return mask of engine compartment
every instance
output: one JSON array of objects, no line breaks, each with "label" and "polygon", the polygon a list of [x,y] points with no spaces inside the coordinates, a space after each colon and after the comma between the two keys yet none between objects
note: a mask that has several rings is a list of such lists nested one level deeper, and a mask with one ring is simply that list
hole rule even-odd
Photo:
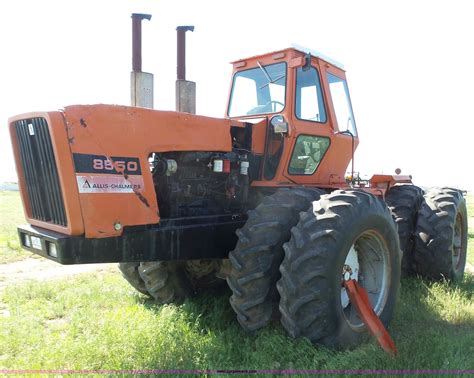
[{"label": "engine compartment", "polygon": [[240,213],[245,210],[248,201],[249,183],[249,160],[246,153],[230,152],[226,153],[218,152],[167,152],[163,153],[153,153],[149,160],[161,219],[204,216],[223,214]]}]

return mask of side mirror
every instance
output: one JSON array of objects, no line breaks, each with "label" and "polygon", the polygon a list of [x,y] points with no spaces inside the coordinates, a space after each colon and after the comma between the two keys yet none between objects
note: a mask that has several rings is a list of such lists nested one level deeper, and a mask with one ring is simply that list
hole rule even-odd
[{"label": "side mirror", "polygon": [[305,62],[302,68],[303,71],[308,71],[311,67],[311,53],[308,52],[305,56],[304,60]]},{"label": "side mirror", "polygon": [[270,123],[272,125],[274,133],[283,134],[287,134],[288,132],[288,124],[285,120],[283,116],[279,115],[276,115],[271,118]]}]

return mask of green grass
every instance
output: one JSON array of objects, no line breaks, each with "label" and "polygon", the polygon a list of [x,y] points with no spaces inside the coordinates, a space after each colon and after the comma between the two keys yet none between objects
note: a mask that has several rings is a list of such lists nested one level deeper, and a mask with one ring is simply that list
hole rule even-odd
[{"label": "green grass", "polygon": [[34,255],[21,249],[16,228],[18,225],[26,223],[20,197],[19,192],[9,191],[0,191],[0,264],[12,262],[21,260]]},{"label": "green grass", "polygon": [[[384,354],[374,342],[370,341],[351,351],[339,352],[313,346],[306,340],[293,340],[286,336],[281,326],[275,324],[254,335],[248,335],[240,329],[228,301],[229,292],[210,293],[188,300],[182,305],[156,305],[135,291],[116,273],[79,275],[73,278],[8,286],[0,295],[0,369],[212,369],[442,369],[474,369],[474,275],[467,273],[463,282],[457,284],[429,283],[416,279],[403,279],[400,298],[390,330],[400,353],[396,359]],[[18,193],[0,192],[2,215],[0,226],[0,240],[7,245],[10,253],[16,254],[16,223],[23,222]],[[474,222],[470,222],[469,260],[472,265],[474,237],[473,232]],[[469,196],[469,214],[474,215],[474,198]],[[8,219],[4,219],[4,209],[9,209]]]},{"label": "green grass", "polygon": [[474,300],[474,276],[468,276],[464,282],[455,286],[444,284],[428,284],[416,279],[404,280],[400,301],[390,331],[399,349],[399,357],[394,359],[383,353],[373,342],[369,342],[352,351],[336,352],[313,346],[306,340],[293,340],[286,336],[280,326],[274,325],[252,336],[241,331],[228,302],[228,293],[202,295],[181,305],[156,305],[134,292],[118,274],[109,273],[105,275],[84,275],[74,279],[21,285],[7,288],[1,298],[10,313],[0,323],[0,369],[266,369],[474,369]]}]

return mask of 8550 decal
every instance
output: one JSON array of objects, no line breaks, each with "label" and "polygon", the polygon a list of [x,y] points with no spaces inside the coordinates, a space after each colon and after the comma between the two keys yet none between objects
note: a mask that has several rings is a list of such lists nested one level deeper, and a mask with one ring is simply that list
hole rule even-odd
[{"label": "8550 decal", "polygon": [[76,173],[94,173],[117,174],[123,173],[129,175],[141,175],[141,169],[139,159],[135,157],[110,157],[109,160],[106,156],[100,155],[74,153],[73,156]]}]

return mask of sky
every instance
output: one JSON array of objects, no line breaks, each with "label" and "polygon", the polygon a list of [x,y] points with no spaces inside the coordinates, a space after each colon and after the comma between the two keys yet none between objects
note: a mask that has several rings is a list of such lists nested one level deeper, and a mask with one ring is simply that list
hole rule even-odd
[{"label": "sky", "polygon": [[197,82],[197,114],[224,117],[232,72],[231,61],[288,47],[293,43],[317,50],[345,65],[360,141],[355,158],[355,169],[363,174],[383,173],[392,174],[397,167],[405,174],[412,174],[415,183],[422,186],[447,185],[473,190],[474,146],[472,142],[474,69],[472,6],[468,0],[434,1],[415,0],[379,1],[319,1],[242,0],[238,2],[202,0],[198,1],[96,0],[30,0],[0,1],[0,182],[16,180],[8,130],[8,116],[39,110],[56,110],[68,105],[102,103],[126,105],[130,103],[131,39],[131,13],[151,13],[152,21],[143,21],[143,70],[155,74],[155,109],[174,110],[176,67],[176,25],[195,25],[194,33],[187,32],[187,79]]}]

